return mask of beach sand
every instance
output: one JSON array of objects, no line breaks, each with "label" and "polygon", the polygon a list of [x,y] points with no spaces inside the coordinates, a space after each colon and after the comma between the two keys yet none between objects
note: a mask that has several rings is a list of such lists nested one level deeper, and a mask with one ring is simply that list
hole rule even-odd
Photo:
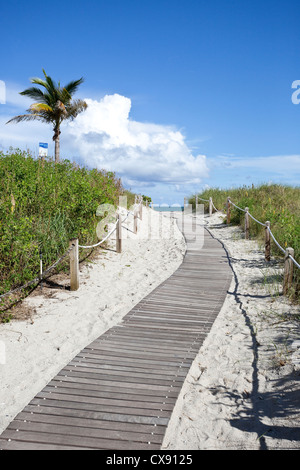
[{"label": "beach sand", "polygon": [[[222,217],[217,213],[211,217],[205,216],[205,223],[211,234],[223,242],[234,273],[234,279],[222,309],[189,372],[175,407],[164,439],[163,448],[169,450],[222,449],[300,449],[300,410],[299,395],[300,361],[296,342],[299,337],[299,323],[294,320],[300,309],[292,305],[280,295],[281,287],[278,272],[282,273],[282,262],[272,261],[267,265],[264,261],[263,252],[255,241],[244,240],[240,228],[222,225]],[[132,233],[132,217],[127,219],[129,230],[124,230],[123,250],[121,254],[114,253],[115,240],[110,240],[111,250],[100,250],[98,256],[81,268],[79,291],[53,289],[50,297],[47,288],[28,297],[24,303],[33,313],[26,319],[0,325],[0,340],[5,344],[6,362],[0,366],[1,381],[0,400],[0,434],[9,423],[46,384],[83,348],[122,319],[139,301],[173,273],[181,264],[186,248],[185,242],[171,214],[157,212],[145,207],[137,235]],[[153,237],[148,237],[151,227]]]}]

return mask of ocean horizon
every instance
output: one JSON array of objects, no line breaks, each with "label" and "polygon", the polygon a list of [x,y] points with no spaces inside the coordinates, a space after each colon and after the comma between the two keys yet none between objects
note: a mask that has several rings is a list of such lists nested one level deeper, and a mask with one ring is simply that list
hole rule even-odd
[{"label": "ocean horizon", "polygon": [[184,206],[165,206],[167,205],[159,206],[160,205],[156,206],[154,204],[153,208],[154,210],[159,211],[182,211],[184,210]]}]

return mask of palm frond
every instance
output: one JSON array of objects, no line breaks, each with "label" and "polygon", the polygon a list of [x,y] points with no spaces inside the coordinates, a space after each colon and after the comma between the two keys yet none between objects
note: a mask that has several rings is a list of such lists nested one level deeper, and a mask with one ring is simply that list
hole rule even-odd
[{"label": "palm frond", "polygon": [[31,114],[19,115],[14,117],[8,121],[7,120],[6,124],[13,123],[17,123],[21,122],[26,121],[40,120],[49,122],[45,117],[40,114],[37,114],[33,113],[35,114]]},{"label": "palm frond", "polygon": [[80,84],[82,84],[84,81],[83,77],[78,80],[75,80],[70,82],[64,87],[68,92],[71,95],[73,95],[77,90]]},{"label": "palm frond", "polygon": [[66,105],[67,104],[71,101],[72,98],[70,93],[65,88],[59,90],[60,100],[60,101]]},{"label": "palm frond", "polygon": [[42,90],[36,87],[32,87],[27,89],[22,92],[20,92],[21,95],[30,97],[31,98],[38,101],[45,102],[46,101],[46,97]]},{"label": "palm frond", "polygon": [[36,113],[43,112],[45,111],[49,113],[53,113],[53,108],[47,104],[43,103],[34,103],[29,107],[30,112]]},{"label": "palm frond", "polygon": [[47,75],[43,68],[43,72],[46,80],[43,80],[39,78],[32,78],[31,81],[32,83],[37,84],[44,87],[47,90],[48,94],[48,104],[50,104],[49,101],[51,101],[53,105],[59,98],[57,92],[57,84],[53,81],[51,77]]},{"label": "palm frond", "polygon": [[36,84],[37,84],[44,87],[45,88],[47,88],[47,83],[43,80],[37,77],[35,77],[31,79],[31,83]]},{"label": "palm frond", "polygon": [[53,96],[57,96],[57,92],[58,86],[50,76],[47,76],[46,79],[47,85],[47,89],[49,93],[55,95]]},{"label": "palm frond", "polygon": [[72,120],[76,118],[78,114],[82,112],[87,109],[88,105],[87,104],[84,100],[78,99],[70,102],[69,105],[66,106],[68,119],[70,119]]}]

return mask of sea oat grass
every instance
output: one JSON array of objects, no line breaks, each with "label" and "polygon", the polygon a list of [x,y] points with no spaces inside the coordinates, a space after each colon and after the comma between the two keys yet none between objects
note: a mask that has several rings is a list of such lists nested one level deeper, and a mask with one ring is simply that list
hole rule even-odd
[{"label": "sea oat grass", "polygon": [[[299,264],[300,256],[300,188],[276,184],[264,184],[259,186],[244,187],[225,190],[216,188],[206,190],[198,194],[198,197],[207,200],[212,196],[214,206],[219,210],[224,211],[224,223],[226,223],[226,205],[227,197],[230,197],[232,202],[244,210],[248,206],[250,214],[258,220],[263,223],[270,221],[272,233],[282,248],[293,247],[295,254],[295,259]],[[262,243],[264,240],[265,228],[250,218],[250,238],[255,239]],[[300,270],[295,265],[294,270],[293,286],[290,292],[290,296],[299,303],[300,301]],[[231,205],[231,224],[239,225],[244,230],[244,212],[237,209]],[[283,253],[271,239],[271,248],[273,256],[283,256]],[[195,195],[188,200],[191,204],[195,205]],[[204,202],[204,209],[207,213],[209,206],[208,202]],[[203,202],[199,198],[199,203]]]}]

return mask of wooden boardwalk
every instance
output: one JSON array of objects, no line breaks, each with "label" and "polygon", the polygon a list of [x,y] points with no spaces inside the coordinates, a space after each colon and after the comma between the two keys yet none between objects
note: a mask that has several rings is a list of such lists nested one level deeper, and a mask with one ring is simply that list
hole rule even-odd
[{"label": "wooden boardwalk", "polygon": [[190,218],[183,230],[187,243],[187,251],[183,262],[176,272],[130,311],[123,320],[81,351],[15,418],[0,437],[0,450],[92,450],[104,449],[123,450],[160,449],[173,408],[190,367],[222,306],[232,278],[232,274],[223,246],[204,229],[204,247],[200,240],[195,242]]}]

